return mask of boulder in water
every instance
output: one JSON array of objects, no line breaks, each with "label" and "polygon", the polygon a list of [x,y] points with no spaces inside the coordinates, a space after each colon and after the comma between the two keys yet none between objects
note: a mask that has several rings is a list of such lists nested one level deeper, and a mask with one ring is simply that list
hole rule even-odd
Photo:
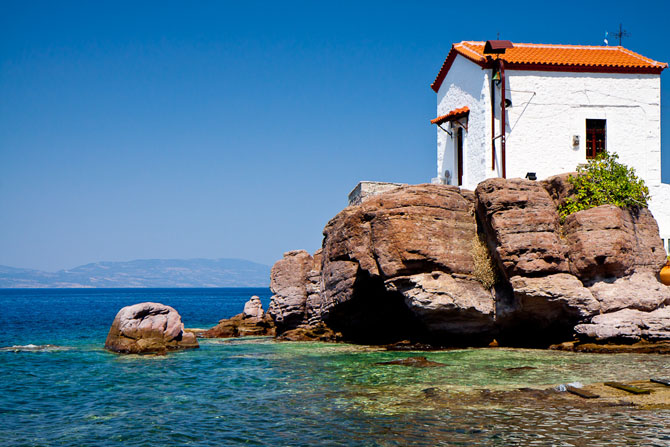
[{"label": "boulder in water", "polygon": [[160,354],[170,350],[186,349],[199,347],[195,334],[184,331],[184,327],[179,314],[174,308],[159,303],[145,302],[122,308],[117,314],[112,324],[105,343],[105,349],[118,353],[131,354],[156,353]]}]

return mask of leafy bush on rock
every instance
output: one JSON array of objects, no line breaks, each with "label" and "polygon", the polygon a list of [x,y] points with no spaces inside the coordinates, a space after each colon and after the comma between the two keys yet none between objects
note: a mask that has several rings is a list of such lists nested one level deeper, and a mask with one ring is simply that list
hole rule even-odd
[{"label": "leafy bush on rock", "polygon": [[568,181],[574,189],[574,195],[568,198],[558,209],[562,220],[572,213],[606,204],[610,204],[622,208],[637,209],[646,207],[650,198],[649,191],[643,180],[636,176],[634,169],[618,162],[618,155],[614,153],[604,153],[586,163],[577,167],[577,176],[569,176]]}]

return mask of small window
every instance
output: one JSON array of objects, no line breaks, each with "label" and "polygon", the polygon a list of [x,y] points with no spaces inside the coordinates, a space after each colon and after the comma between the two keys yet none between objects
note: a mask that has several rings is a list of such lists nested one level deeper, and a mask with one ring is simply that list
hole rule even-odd
[{"label": "small window", "polygon": [[598,119],[586,119],[586,159],[592,159],[598,155],[605,152],[606,144],[606,120]]}]

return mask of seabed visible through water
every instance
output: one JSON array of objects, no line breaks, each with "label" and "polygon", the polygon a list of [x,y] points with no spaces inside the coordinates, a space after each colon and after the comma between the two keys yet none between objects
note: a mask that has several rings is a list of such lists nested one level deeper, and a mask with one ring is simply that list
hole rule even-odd
[{"label": "seabed visible through water", "polygon": [[[265,338],[200,340],[201,348],[159,356],[120,356],[101,349],[111,320],[122,304],[152,300],[175,306],[190,326],[206,327],[238,311],[246,298],[260,291],[146,291],[86,292],[0,293],[0,317],[6,329],[0,337],[0,347],[33,346],[0,350],[0,444],[9,446],[92,445],[156,446],[165,445],[229,446],[242,445],[273,446],[354,446],[459,445],[670,446],[670,411],[666,402],[631,405],[634,399],[615,389],[605,399],[588,400],[554,390],[555,386],[578,381],[586,385],[607,381],[629,382],[657,377],[670,377],[670,361],[668,356],[649,354],[589,354],[554,351],[495,348],[418,352],[393,352],[374,347],[306,342],[278,342]],[[446,366],[422,368],[378,364],[418,355]],[[199,315],[211,315],[210,320],[195,318]]]}]

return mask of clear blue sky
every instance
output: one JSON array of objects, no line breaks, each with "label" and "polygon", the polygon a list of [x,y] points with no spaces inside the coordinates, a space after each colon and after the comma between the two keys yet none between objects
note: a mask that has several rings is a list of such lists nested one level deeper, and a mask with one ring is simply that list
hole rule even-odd
[{"label": "clear blue sky", "polygon": [[[501,38],[519,42],[585,44],[601,44],[606,30],[613,32],[621,21],[631,35],[623,45],[659,61],[670,62],[669,1],[555,2],[222,2],[59,2],[5,1],[0,5],[0,265],[56,270],[94,261],[144,258],[239,257],[271,265],[287,249],[318,249],[324,224],[346,205],[346,195],[360,179],[420,183],[435,177],[436,135],[428,120],[436,115],[436,94],[429,88],[453,41]],[[670,69],[662,74],[663,179],[670,183]]]}]

